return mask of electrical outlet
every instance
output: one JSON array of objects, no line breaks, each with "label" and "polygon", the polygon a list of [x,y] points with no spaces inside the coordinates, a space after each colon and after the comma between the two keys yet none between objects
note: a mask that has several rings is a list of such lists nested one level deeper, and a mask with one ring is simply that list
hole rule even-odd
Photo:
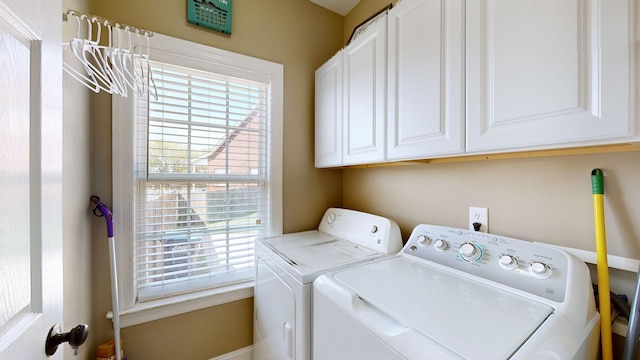
[{"label": "electrical outlet", "polygon": [[475,230],[474,223],[479,223],[480,227],[477,231],[488,233],[489,229],[488,208],[473,207],[469,207],[469,223],[468,221],[469,230]]}]

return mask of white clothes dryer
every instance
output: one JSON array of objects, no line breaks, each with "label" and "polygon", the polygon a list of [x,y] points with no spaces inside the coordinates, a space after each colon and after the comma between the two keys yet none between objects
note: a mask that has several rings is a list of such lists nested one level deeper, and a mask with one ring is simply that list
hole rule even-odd
[{"label": "white clothes dryer", "polygon": [[309,360],[311,355],[311,322],[312,282],[322,273],[362,262],[367,262],[396,253],[402,249],[402,240],[398,225],[392,220],[371,214],[339,208],[330,208],[325,213],[317,230],[306,231],[261,239],[256,242],[256,276],[254,294],[254,343],[253,352],[255,360],[280,359]]},{"label": "white clothes dryer", "polygon": [[589,271],[586,265],[575,257],[551,246],[489,234],[433,225],[417,225],[401,253],[394,256],[324,274],[314,281],[313,327],[313,345],[312,356],[314,360],[477,359],[596,359],[599,342],[599,315],[596,309]]}]

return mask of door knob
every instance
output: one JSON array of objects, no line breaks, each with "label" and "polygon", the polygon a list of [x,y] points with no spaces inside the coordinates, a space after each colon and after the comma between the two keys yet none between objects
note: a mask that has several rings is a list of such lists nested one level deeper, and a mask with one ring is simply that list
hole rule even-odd
[{"label": "door knob", "polygon": [[50,330],[46,339],[45,350],[47,356],[52,356],[56,351],[58,347],[61,343],[68,342],[70,346],[74,349],[74,355],[77,355],[77,350],[85,341],[89,332],[89,327],[85,324],[81,324],[75,327],[67,333],[62,333],[61,325],[55,324]]}]

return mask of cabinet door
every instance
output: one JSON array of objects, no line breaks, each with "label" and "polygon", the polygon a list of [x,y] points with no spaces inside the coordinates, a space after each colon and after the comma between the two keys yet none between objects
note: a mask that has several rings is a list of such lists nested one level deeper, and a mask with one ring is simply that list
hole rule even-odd
[{"label": "cabinet door", "polygon": [[438,1],[434,0],[404,0],[389,12],[388,38],[389,42],[388,75],[387,160],[415,158],[460,153],[464,151],[464,81],[463,42],[464,14],[461,0]]},{"label": "cabinet door", "polygon": [[315,71],[315,167],[323,167],[338,166],[342,165],[342,115],[342,102],[343,98],[342,85],[342,52],[340,52]]},{"label": "cabinet door", "polygon": [[481,0],[466,2],[467,20],[467,151],[478,151],[535,148],[612,143],[633,135],[630,90],[633,86],[630,59],[633,9],[628,0],[585,1],[571,0]]},{"label": "cabinet door", "polygon": [[385,138],[384,134],[386,123],[386,67],[387,19],[383,16],[343,50],[343,75],[344,79],[343,138],[343,163],[347,165],[379,162],[384,160],[385,150],[384,144]]}]

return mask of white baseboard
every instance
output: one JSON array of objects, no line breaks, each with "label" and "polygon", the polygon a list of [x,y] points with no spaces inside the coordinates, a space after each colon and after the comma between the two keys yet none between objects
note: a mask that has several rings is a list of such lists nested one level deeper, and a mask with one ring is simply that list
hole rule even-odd
[{"label": "white baseboard", "polygon": [[248,346],[248,347],[243,348],[223,355],[210,359],[211,360],[252,360],[252,346]]}]

